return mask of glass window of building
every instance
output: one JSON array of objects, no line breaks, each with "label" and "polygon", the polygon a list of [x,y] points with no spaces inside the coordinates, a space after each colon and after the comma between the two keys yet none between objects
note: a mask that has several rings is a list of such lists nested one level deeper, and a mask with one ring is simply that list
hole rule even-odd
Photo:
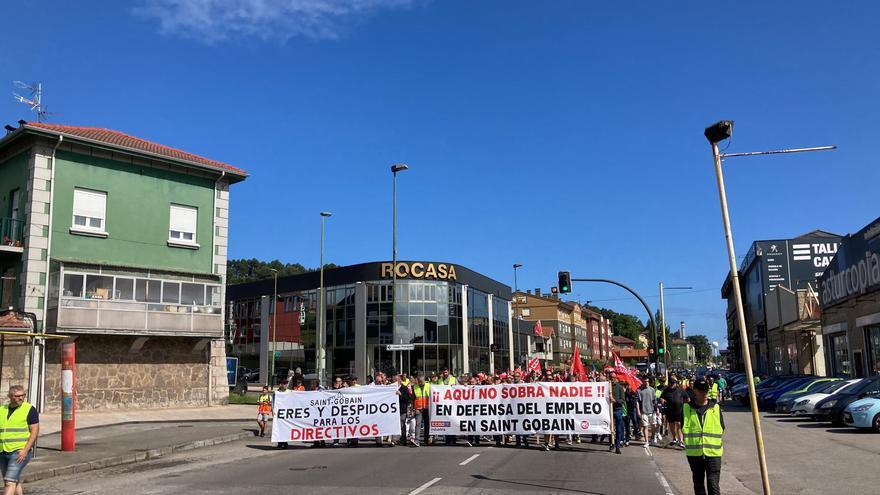
[{"label": "glass window of building", "polygon": [[834,375],[851,376],[851,372],[849,354],[848,339],[846,333],[831,336],[832,358],[832,367]]}]

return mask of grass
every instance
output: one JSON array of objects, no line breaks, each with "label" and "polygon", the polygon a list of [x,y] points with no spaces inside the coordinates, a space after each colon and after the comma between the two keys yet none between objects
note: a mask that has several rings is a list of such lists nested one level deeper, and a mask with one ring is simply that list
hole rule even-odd
[{"label": "grass", "polygon": [[230,392],[229,397],[229,404],[234,404],[257,405],[258,403],[258,396],[251,394],[240,395],[234,392]]}]

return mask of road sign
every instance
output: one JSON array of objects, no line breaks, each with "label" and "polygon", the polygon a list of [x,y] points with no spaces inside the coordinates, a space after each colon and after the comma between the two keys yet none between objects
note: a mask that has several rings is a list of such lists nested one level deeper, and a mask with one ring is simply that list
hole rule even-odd
[{"label": "road sign", "polygon": [[281,351],[275,351],[274,353],[274,357],[277,359],[281,357]]},{"label": "road sign", "polygon": [[410,351],[415,349],[415,344],[391,344],[386,346],[386,351]]}]

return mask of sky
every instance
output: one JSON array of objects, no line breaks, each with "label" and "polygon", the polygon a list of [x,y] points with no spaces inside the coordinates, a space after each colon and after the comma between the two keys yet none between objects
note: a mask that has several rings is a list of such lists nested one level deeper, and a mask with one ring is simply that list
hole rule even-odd
[{"label": "sky", "polygon": [[[390,259],[392,234],[392,163],[407,163],[411,169],[398,175],[398,259],[449,261],[513,286],[513,263],[520,263],[518,287],[550,289],[560,269],[577,278],[612,278],[635,288],[654,310],[659,306],[658,283],[694,289],[666,292],[666,318],[673,328],[686,321],[688,335],[701,333],[725,346],[725,303],[719,295],[728,264],[710,148],[702,133],[706,126],[723,118],[736,121],[728,152],[837,144],[837,151],[727,160],[725,173],[736,251],[743,256],[753,240],[789,238],[817,228],[846,235],[878,217],[877,117],[880,113],[880,44],[876,37],[877,2],[641,2],[377,0],[252,0],[16,1],[5,1],[0,18],[0,120],[8,124],[35,117],[12,98],[14,80],[42,82],[51,122],[110,128],[239,166],[252,175],[232,188],[229,256],[319,265],[320,211],[333,212],[326,226],[326,261],[342,265]],[[640,305],[618,287],[575,282],[571,298],[646,318]]]}]

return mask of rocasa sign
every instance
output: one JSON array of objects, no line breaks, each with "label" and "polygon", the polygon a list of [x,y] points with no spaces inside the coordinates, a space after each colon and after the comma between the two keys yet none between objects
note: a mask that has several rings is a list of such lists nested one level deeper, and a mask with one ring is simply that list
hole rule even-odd
[{"label": "rocasa sign", "polygon": [[396,266],[392,263],[381,263],[381,269],[380,274],[381,278],[392,278],[396,275],[397,278],[431,279],[441,280],[456,280],[456,271],[454,265],[441,263],[405,262],[397,262]]}]

